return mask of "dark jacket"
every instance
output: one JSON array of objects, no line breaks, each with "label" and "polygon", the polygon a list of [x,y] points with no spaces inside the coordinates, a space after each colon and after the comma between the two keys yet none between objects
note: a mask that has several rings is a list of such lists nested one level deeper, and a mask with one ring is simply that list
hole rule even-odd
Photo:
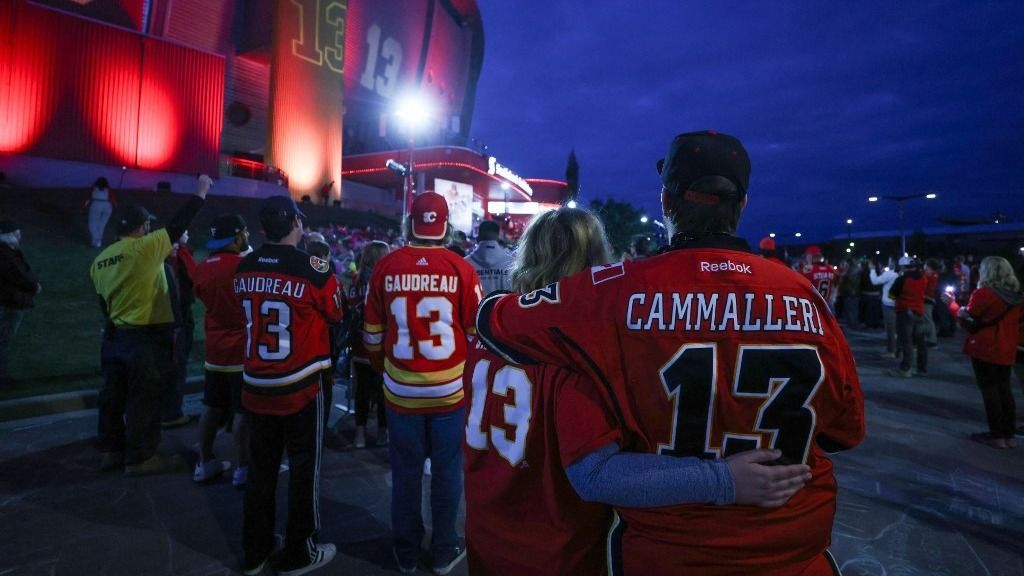
[{"label": "dark jacket", "polygon": [[38,288],[38,281],[32,273],[31,268],[20,249],[15,249],[4,243],[0,243],[0,306],[18,309],[25,309],[33,307],[33,301]]}]

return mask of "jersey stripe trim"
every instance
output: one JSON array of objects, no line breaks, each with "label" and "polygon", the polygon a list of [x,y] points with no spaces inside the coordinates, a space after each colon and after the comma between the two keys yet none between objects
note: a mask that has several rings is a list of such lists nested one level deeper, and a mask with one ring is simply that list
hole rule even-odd
[{"label": "jersey stripe trim", "polygon": [[378,346],[382,343],[384,335],[383,333],[372,334],[368,332],[363,332],[363,342],[367,345],[376,345]]},{"label": "jersey stripe trim", "polygon": [[387,373],[384,374],[384,380],[386,389],[391,391],[394,395],[407,398],[440,398],[452,395],[461,390],[463,385],[460,366],[460,374],[454,379],[440,385],[422,386],[409,386],[396,381]]},{"label": "jersey stripe trim", "polygon": [[319,371],[328,369],[332,366],[330,359],[325,358],[316,360],[299,370],[278,378],[262,378],[251,375],[247,372],[244,373],[244,382],[249,385],[263,388],[278,387],[286,386],[303,380]]},{"label": "jersey stripe trim", "polygon": [[534,360],[511,349],[502,345],[493,335],[490,326],[490,322],[493,309],[500,298],[510,293],[508,292],[497,292],[483,299],[478,307],[476,318],[476,330],[482,343],[491,351],[510,363],[523,365],[536,364]]},{"label": "jersey stripe trim", "polygon": [[437,384],[450,382],[457,379],[461,380],[464,369],[465,362],[463,361],[451,368],[445,370],[430,372],[416,372],[404,370],[395,366],[389,358],[385,358],[384,366],[385,370],[385,374],[390,376],[396,380],[406,384]]},{"label": "jersey stripe trim", "polygon": [[204,369],[211,372],[234,373],[242,372],[244,369],[244,365],[240,364],[236,365],[219,365],[211,363],[207,361],[208,362],[204,362]]},{"label": "jersey stripe trim", "polygon": [[626,528],[626,523],[617,512],[613,510],[613,519],[606,540],[606,567],[608,576],[619,576],[623,574],[622,559],[622,538]]},{"label": "jersey stripe trim", "polygon": [[364,323],[363,330],[365,332],[377,333],[382,332],[384,328],[382,324],[376,324]]},{"label": "jersey stripe trim", "polygon": [[395,396],[386,386],[384,389],[384,395],[387,401],[401,408],[416,409],[435,408],[453,406],[462,402],[464,398],[464,391],[460,389],[458,392],[447,397],[435,399],[430,398],[418,399]]}]

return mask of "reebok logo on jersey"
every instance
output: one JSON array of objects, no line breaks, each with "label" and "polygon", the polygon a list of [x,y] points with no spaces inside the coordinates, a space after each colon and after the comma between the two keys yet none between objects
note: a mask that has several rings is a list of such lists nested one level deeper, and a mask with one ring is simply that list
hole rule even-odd
[{"label": "reebok logo on jersey", "polygon": [[417,266],[427,266],[429,265],[427,260],[425,257],[421,257],[416,263]]},{"label": "reebok logo on jersey", "polygon": [[276,264],[280,261],[276,258],[262,257],[260,257],[256,260],[260,263],[271,264]]},{"label": "reebok logo on jersey", "polygon": [[736,264],[729,260],[722,262],[713,263],[702,261],[700,263],[700,271],[705,272],[736,272],[746,274],[752,274],[749,264]]}]

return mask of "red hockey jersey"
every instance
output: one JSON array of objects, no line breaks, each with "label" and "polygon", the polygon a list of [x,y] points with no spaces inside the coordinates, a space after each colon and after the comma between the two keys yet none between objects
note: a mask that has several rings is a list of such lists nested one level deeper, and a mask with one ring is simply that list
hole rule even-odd
[{"label": "red hockey jersey", "polygon": [[242,258],[238,253],[222,251],[210,255],[207,259],[197,265],[192,272],[194,294],[203,302],[205,308],[204,321],[206,343],[205,356],[205,370],[223,372],[239,372],[243,371],[246,323],[246,318],[234,292],[233,282],[235,271]]},{"label": "red hockey jersey", "polygon": [[582,501],[570,484],[563,468],[608,443],[620,441],[621,436],[591,383],[575,373],[552,365],[513,366],[478,345],[470,345],[464,379],[469,405],[464,448],[466,527],[470,572],[474,574],[503,575],[601,575],[606,563],[602,541],[610,524],[610,507]]},{"label": "red hockey jersey", "polygon": [[720,457],[760,447],[780,448],[785,462],[804,462],[811,467],[813,479],[782,508],[688,506],[618,510],[623,520],[609,537],[612,567],[627,574],[793,574],[819,559],[829,544],[835,505],[836,484],[824,450],[855,447],[864,436],[863,398],[852,355],[840,329],[819,293],[800,274],[752,254],[742,239],[723,237],[697,242],[650,259],[593,268],[531,293],[490,298],[482,303],[477,326],[482,341],[512,360],[527,358],[575,368],[598,384],[634,444],[626,450],[683,456]]},{"label": "red hockey jersey", "polygon": [[243,404],[248,411],[264,414],[287,415],[299,411],[316,395],[321,372],[331,367],[328,323],[339,323],[342,318],[342,294],[330,263],[286,245],[266,244],[241,260],[234,278],[234,292],[246,317]]},{"label": "red hockey jersey", "polygon": [[836,272],[832,266],[824,263],[817,263],[815,264],[805,265],[801,270],[802,274],[826,301],[831,304],[835,295],[836,281]]},{"label": "red hockey jersey", "polygon": [[481,296],[481,287],[475,270],[468,262],[446,248],[409,245],[387,254],[375,266],[371,276],[364,313],[364,342],[374,364],[383,363],[384,396],[391,407],[400,412],[444,412],[461,406],[464,398],[462,379],[467,347],[466,336],[474,331],[474,318]]}]

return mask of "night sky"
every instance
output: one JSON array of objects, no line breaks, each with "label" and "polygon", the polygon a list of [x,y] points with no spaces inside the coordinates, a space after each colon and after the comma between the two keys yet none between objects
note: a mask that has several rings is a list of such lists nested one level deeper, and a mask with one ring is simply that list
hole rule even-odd
[{"label": "night sky", "polygon": [[739,233],[753,241],[769,232],[803,232],[805,239],[821,240],[846,234],[846,218],[854,218],[853,232],[898,228],[895,203],[868,204],[867,195],[937,192],[938,200],[915,200],[907,203],[907,228],[940,225],[939,217],[985,218],[1001,210],[1015,222],[1024,222],[1024,2],[816,2],[540,1],[479,0],[485,31],[484,62],[471,132],[502,162],[523,176],[564,179],[567,156],[574,147],[581,167],[582,200],[615,197],[660,218],[656,164],[675,133],[711,128],[740,137],[752,158],[750,198]]}]

